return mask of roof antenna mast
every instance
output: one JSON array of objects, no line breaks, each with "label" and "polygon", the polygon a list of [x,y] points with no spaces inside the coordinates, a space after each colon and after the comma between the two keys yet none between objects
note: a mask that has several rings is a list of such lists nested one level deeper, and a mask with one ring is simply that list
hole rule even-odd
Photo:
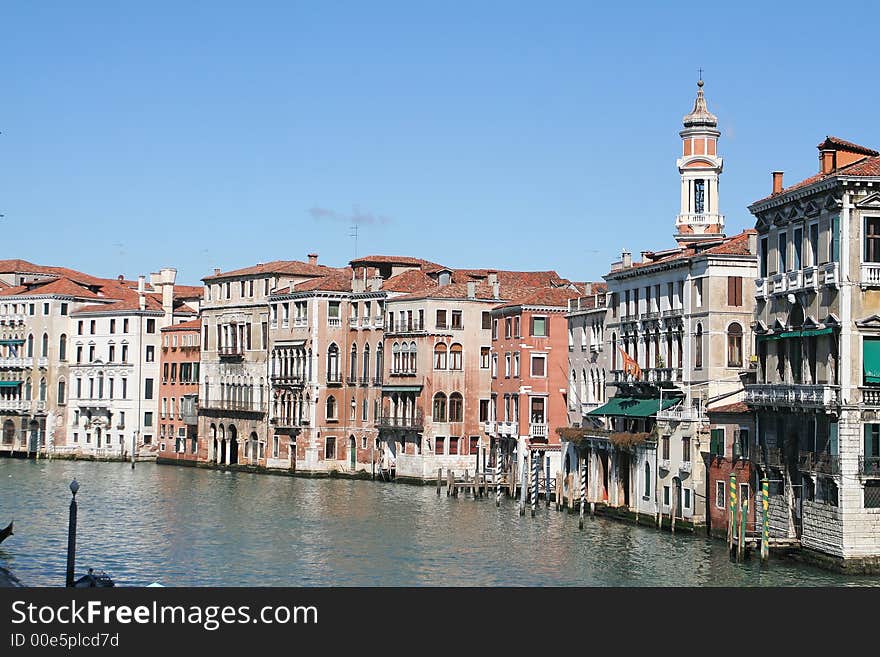
[{"label": "roof antenna mast", "polygon": [[352,223],[350,230],[349,236],[354,238],[354,259],[357,259],[358,255],[358,237],[359,227],[356,223]]}]

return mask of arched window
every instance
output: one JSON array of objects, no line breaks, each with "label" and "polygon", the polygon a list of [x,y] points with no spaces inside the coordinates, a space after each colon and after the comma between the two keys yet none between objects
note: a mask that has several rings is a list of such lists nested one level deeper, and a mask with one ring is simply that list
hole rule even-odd
[{"label": "arched window", "polygon": [[67,339],[65,334],[61,334],[59,341],[59,360],[64,361],[66,360],[66,355]]},{"label": "arched window", "polygon": [[28,335],[27,342],[27,349],[26,356],[32,358],[34,349],[34,338],[32,334]]},{"label": "arched window", "polygon": [[449,422],[463,422],[463,398],[460,393],[454,392],[449,396]]},{"label": "arched window", "polygon": [[383,343],[378,341],[376,349],[376,363],[375,374],[376,378],[381,378],[383,375],[384,362],[383,361]]},{"label": "arched window", "polygon": [[446,422],[446,414],[447,398],[445,394],[441,392],[435,394],[433,401],[433,422]]},{"label": "arched window", "polygon": [[3,444],[10,445],[14,442],[15,438],[15,426],[13,420],[6,420],[3,425]]},{"label": "arched window", "polygon": [[25,394],[24,399],[27,400],[32,400],[32,385],[29,375],[25,382],[25,391],[24,389]]},{"label": "arched window", "polygon": [[612,370],[618,370],[618,346],[617,337],[616,333],[612,333],[611,355],[612,363]]},{"label": "arched window", "polygon": [[576,370],[571,370],[568,395],[569,397],[569,408],[573,411],[576,407],[577,400],[578,395],[577,378]]},{"label": "arched window", "polygon": [[703,328],[701,323],[698,323],[696,328],[695,339],[695,368],[701,368],[703,364]]},{"label": "arched window", "polygon": [[395,342],[392,346],[392,372],[400,372],[401,362],[400,349],[400,345]]},{"label": "arched window", "polygon": [[437,343],[434,348],[434,370],[443,370],[447,369],[447,348],[445,343]]},{"label": "arched window", "polygon": [[735,322],[729,325],[727,330],[728,338],[728,367],[741,367],[743,363],[743,331],[742,327],[739,323]]},{"label": "arched window", "polygon": [[370,348],[369,344],[364,345],[362,378],[365,380],[369,379],[370,361]]},{"label": "arched window", "polygon": [[336,419],[337,415],[337,406],[336,402],[335,397],[331,395],[327,398],[326,403],[326,419]]},{"label": "arched window", "polygon": [[457,343],[451,345],[450,350],[450,370],[462,371],[462,345]]},{"label": "arched window", "polygon": [[332,343],[328,348],[327,361],[327,380],[332,382],[339,381],[339,350],[336,344]]},{"label": "arched window", "polygon": [[45,378],[41,378],[39,388],[39,401],[46,401],[47,387],[47,383]]},{"label": "arched window", "polygon": [[414,373],[417,371],[417,347],[415,342],[411,342],[409,348],[409,372]]},{"label": "arched window", "polygon": [[63,379],[58,381],[57,400],[57,404],[65,404],[65,392],[66,394],[65,386],[65,382]]},{"label": "arched window", "polygon": [[647,461],[645,464],[645,477],[644,496],[649,497],[651,493],[651,472],[650,465]]},{"label": "arched window", "polygon": [[353,344],[351,349],[350,362],[350,373],[349,375],[352,380],[356,379],[357,375],[357,358],[358,354],[357,349],[357,345]]},{"label": "arched window", "polygon": [[41,357],[45,358],[48,357],[49,341],[49,337],[47,333],[44,333],[42,338],[41,351]]}]

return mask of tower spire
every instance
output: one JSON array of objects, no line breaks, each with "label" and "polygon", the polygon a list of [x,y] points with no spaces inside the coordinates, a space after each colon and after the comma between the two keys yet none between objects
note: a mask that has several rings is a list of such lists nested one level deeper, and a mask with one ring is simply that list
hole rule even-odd
[{"label": "tower spire", "polygon": [[719,212],[718,183],[724,162],[717,152],[717,141],[721,134],[717,127],[717,117],[709,111],[703,89],[702,69],[699,69],[700,76],[697,82],[697,92],[692,111],[683,117],[683,130],[679,133],[682,139],[682,156],[676,161],[681,177],[681,207],[676,222],[676,239],[680,244],[710,238],[723,237],[724,217]]}]

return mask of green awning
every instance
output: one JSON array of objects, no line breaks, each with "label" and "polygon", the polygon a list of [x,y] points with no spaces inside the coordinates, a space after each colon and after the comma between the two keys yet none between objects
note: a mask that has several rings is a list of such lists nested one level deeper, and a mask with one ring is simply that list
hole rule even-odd
[{"label": "green awning", "polygon": [[868,338],[863,339],[863,366],[865,381],[868,384],[876,384],[880,383],[880,339]]},{"label": "green awning", "polygon": [[420,392],[422,389],[422,385],[382,385],[382,392]]},{"label": "green awning", "polygon": [[793,331],[789,331],[773,334],[757,334],[757,341],[769,341],[783,339],[810,337],[831,334],[835,331],[833,328],[807,329]]},{"label": "green awning", "polygon": [[662,399],[662,407],[660,398],[649,398],[615,397],[604,405],[588,413],[587,415],[633,417],[649,417],[656,414],[658,410],[664,410],[681,402],[682,397],[670,397]]},{"label": "green awning", "polygon": [[0,381],[0,387],[14,387],[18,386],[22,384],[22,380],[12,381],[7,381],[3,380],[5,381]]},{"label": "green awning", "polygon": [[25,343],[24,339],[0,339],[0,345],[21,345]]}]

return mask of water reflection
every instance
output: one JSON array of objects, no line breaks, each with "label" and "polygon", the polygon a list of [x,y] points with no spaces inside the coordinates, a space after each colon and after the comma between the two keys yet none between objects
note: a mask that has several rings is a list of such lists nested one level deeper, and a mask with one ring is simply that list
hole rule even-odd
[{"label": "water reflection", "polygon": [[579,532],[577,514],[559,513],[540,504],[537,518],[520,517],[509,500],[496,509],[493,500],[437,497],[434,488],[345,480],[314,480],[139,464],[133,472],[127,464],[0,459],[0,525],[15,517],[16,534],[0,546],[0,563],[12,569],[26,585],[62,585],[64,578],[69,481],[75,477],[80,481],[77,572],[92,566],[107,570],[120,585],[144,585],[156,580],[166,585],[298,586],[473,585],[681,586],[880,585],[880,578],[843,576],[777,559],[763,573],[756,561],[739,565],[728,561],[724,543],[681,533],[676,535],[596,517]]}]

